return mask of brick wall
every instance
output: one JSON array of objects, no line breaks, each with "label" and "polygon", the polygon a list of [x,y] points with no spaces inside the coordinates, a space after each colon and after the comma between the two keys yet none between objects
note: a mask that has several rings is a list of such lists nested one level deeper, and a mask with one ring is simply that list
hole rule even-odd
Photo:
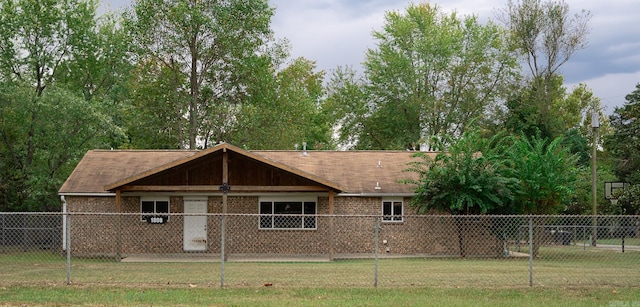
[{"label": "brick wall", "polygon": [[[374,230],[382,208],[381,197],[335,197],[335,216],[321,216],[329,213],[328,197],[318,197],[317,217],[316,230],[281,230],[259,229],[259,217],[254,215],[258,212],[259,196],[228,196],[228,214],[225,218],[226,236],[225,249],[228,254],[328,254],[331,250],[337,254],[348,254],[373,253],[375,246]],[[118,245],[122,255],[146,253],[183,253],[183,216],[173,216],[164,224],[151,224],[140,221],[140,197],[122,197],[122,212],[137,214],[119,216],[107,215],[73,215],[71,223],[71,245],[73,255],[116,255]],[[404,198],[404,218],[402,222],[379,222],[379,253],[414,254],[450,256],[460,255],[460,245],[464,247],[466,255],[499,256],[502,251],[499,240],[490,231],[492,221],[479,219],[456,222],[452,217],[439,215],[414,216],[415,211],[408,206],[409,198]],[[115,199],[111,197],[77,197],[67,196],[67,209],[71,212],[115,213]],[[209,216],[207,222],[207,253],[221,253],[221,216]],[[210,196],[208,200],[208,213],[222,213],[222,196]],[[181,196],[170,196],[170,213],[183,212],[184,204]]]}]

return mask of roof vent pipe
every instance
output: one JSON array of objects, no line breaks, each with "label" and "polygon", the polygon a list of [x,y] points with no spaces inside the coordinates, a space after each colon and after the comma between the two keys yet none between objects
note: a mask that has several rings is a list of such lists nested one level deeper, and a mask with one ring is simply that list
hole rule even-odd
[{"label": "roof vent pipe", "polygon": [[307,149],[307,144],[306,142],[302,142],[303,150],[302,154],[300,155],[304,156],[308,156]]}]

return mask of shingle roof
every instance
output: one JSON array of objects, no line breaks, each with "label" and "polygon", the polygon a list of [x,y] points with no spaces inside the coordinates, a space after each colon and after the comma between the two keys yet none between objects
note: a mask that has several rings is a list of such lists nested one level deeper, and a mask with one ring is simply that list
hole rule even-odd
[{"label": "shingle roof", "polygon": [[337,183],[345,188],[344,194],[365,194],[374,193],[397,194],[409,194],[413,192],[413,186],[397,182],[402,179],[414,178],[415,174],[402,171],[408,167],[407,163],[412,161],[413,152],[401,151],[309,151],[305,157],[300,151],[255,151],[254,153],[299,169]]},{"label": "shingle roof", "polygon": [[176,160],[196,154],[199,151],[179,150],[90,150],[85,155],[59,190],[60,194],[69,193],[106,193],[104,186],[114,182]]},{"label": "shingle roof", "polygon": [[[413,186],[397,183],[401,179],[413,178],[415,174],[403,171],[412,159],[413,152],[403,151],[308,151],[306,156],[300,151],[257,150],[246,153],[264,158],[277,164],[281,164],[310,175],[340,185],[343,190],[342,194],[409,194],[413,193]],[[160,169],[165,165],[172,165],[181,161],[203,152],[191,150],[90,150],[86,154],[60,189],[59,194],[70,194],[79,193],[96,194],[107,193],[104,187],[154,169]],[[243,150],[236,147],[228,146],[235,150]]]}]

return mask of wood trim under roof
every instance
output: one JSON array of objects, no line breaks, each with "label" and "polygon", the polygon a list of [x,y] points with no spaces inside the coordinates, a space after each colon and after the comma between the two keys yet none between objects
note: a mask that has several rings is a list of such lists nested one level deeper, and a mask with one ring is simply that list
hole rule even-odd
[{"label": "wood trim under roof", "polygon": [[[220,151],[226,152],[228,150],[243,156],[285,171],[305,178],[315,182],[332,190],[339,192],[346,191],[343,187],[338,184],[301,170],[263,157],[229,144],[223,143],[189,156],[165,164],[139,173],[104,186],[105,191],[114,191],[120,189],[125,190],[136,189],[131,187],[123,188],[126,186],[141,179],[154,175],[172,168],[208,155]],[[167,188],[172,190],[177,188]],[[311,190],[317,190],[316,187]]]}]

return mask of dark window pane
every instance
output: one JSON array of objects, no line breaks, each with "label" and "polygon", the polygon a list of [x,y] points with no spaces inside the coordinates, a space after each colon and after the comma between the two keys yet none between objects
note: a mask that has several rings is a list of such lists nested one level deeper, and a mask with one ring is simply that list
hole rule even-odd
[{"label": "dark window pane", "polygon": [[286,228],[287,222],[288,217],[282,216],[274,216],[273,219],[273,227],[276,228]]},{"label": "dark window pane", "polygon": [[167,201],[156,201],[156,213],[169,213],[169,202]]},{"label": "dark window pane", "polygon": [[302,203],[300,202],[274,202],[274,213],[277,214],[302,214]]},{"label": "dark window pane", "polygon": [[260,214],[271,214],[273,213],[273,209],[272,204],[271,202],[260,202]]},{"label": "dark window pane", "polygon": [[312,228],[310,229],[316,228],[316,217],[314,216],[305,216],[304,219],[304,228]]},{"label": "dark window pane", "polygon": [[152,201],[142,201],[141,204],[141,209],[142,213],[154,213],[154,202]]},{"label": "dark window pane", "polygon": [[286,229],[297,228],[302,228],[302,217],[300,216],[274,216],[274,228],[282,228]]},{"label": "dark window pane", "polygon": [[286,228],[303,228],[303,217],[301,216],[290,216],[289,218],[288,227]]},{"label": "dark window pane", "polygon": [[392,218],[396,221],[401,221],[402,219],[402,202],[394,202],[393,207],[393,212],[394,218]]},{"label": "dark window pane", "polygon": [[264,214],[260,218],[260,228],[289,229],[295,229],[316,228],[316,220],[317,206],[316,202],[286,201],[275,201],[273,202],[260,202],[260,214]]},{"label": "dark window pane", "polygon": [[[152,217],[153,212],[154,214],[155,206],[155,202],[151,201],[142,201],[141,204],[141,213],[143,213],[141,217],[141,220],[147,220]],[[150,214],[143,214],[145,213],[152,213]]]},{"label": "dark window pane", "polygon": [[394,202],[393,213],[395,215],[402,215],[402,203],[400,202]]},{"label": "dark window pane", "polygon": [[391,220],[392,211],[392,207],[391,202],[383,202],[383,220]]},{"label": "dark window pane", "polygon": [[272,222],[273,220],[273,216],[261,216],[260,219],[260,228],[273,228]]},{"label": "dark window pane", "polygon": [[314,202],[305,202],[304,205],[304,214],[309,215],[311,214],[312,215],[316,214],[316,203]]}]

